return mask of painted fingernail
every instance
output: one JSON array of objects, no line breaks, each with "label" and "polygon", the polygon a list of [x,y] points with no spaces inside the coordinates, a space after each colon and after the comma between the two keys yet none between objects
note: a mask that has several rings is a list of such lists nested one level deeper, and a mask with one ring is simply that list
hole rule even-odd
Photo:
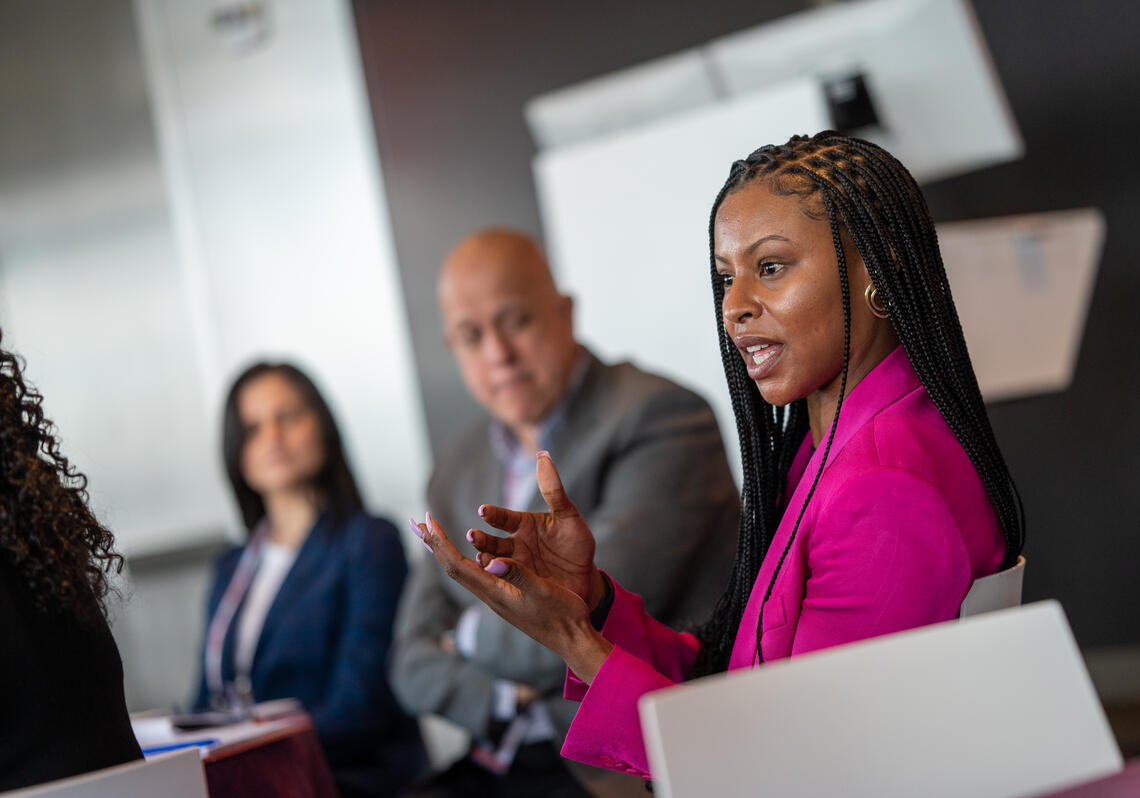
[{"label": "painted fingernail", "polygon": [[487,572],[497,576],[502,576],[507,572],[508,566],[506,562],[497,559],[490,562],[485,569]]},{"label": "painted fingernail", "polygon": [[434,552],[430,545],[426,541],[421,539],[421,542],[426,550],[430,553],[434,554]]},{"label": "painted fingernail", "polygon": [[550,452],[546,450],[541,450],[536,453],[536,457],[545,457],[549,459],[551,458]]},{"label": "painted fingernail", "polygon": [[481,518],[485,516],[487,505],[483,504],[478,507],[477,513]]},{"label": "painted fingernail", "polygon": [[425,524],[430,531],[432,528],[432,519],[429,510],[425,514]]},{"label": "painted fingernail", "polygon": [[408,520],[410,526],[416,537],[422,540],[423,532],[418,525],[414,519],[410,518]]},{"label": "painted fingernail", "polygon": [[474,544],[474,536],[475,530],[470,528],[466,534],[466,538],[470,543]]}]

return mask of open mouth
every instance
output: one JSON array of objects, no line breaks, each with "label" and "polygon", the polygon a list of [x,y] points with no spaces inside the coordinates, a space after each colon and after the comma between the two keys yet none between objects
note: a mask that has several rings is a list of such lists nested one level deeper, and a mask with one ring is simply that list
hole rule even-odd
[{"label": "open mouth", "polygon": [[756,343],[741,347],[742,353],[749,376],[753,380],[762,379],[771,373],[784,349],[783,344],[772,342]]},{"label": "open mouth", "polygon": [[747,347],[746,351],[750,357],[752,364],[759,366],[762,365],[777,354],[779,347],[773,344],[761,344]]}]

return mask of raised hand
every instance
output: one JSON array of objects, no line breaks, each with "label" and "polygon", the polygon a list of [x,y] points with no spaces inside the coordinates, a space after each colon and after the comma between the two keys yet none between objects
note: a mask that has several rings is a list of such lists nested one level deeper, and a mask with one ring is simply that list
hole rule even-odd
[{"label": "raised hand", "polygon": [[547,452],[540,452],[537,458],[536,473],[539,490],[549,508],[547,513],[520,512],[492,505],[481,505],[478,513],[488,524],[509,534],[507,538],[496,537],[472,528],[466,536],[479,552],[477,559],[486,568],[497,558],[509,558],[530,569],[538,576],[553,580],[582,598],[590,609],[594,609],[604,592],[602,578],[594,563],[595,542],[589,527],[565,492],[556,468]]},{"label": "raised hand", "polygon": [[562,488],[561,482],[548,454],[540,453],[537,469],[540,490],[552,510],[548,513],[521,513],[485,504],[479,512],[490,524],[512,535],[508,538],[497,538],[471,529],[467,538],[479,549],[478,562],[464,557],[430,515],[426,524],[409,523],[450,576],[507,621],[561,656],[581,680],[590,682],[613,647],[590,624],[589,613],[604,593],[603,579],[593,562],[594,544],[592,533]]}]

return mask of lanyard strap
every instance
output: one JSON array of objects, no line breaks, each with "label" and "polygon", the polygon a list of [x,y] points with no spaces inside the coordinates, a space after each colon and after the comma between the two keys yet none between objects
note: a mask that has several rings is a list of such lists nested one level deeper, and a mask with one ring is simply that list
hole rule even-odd
[{"label": "lanyard strap", "polygon": [[224,685],[222,673],[224,642],[237,611],[249,587],[260,560],[262,547],[268,531],[268,520],[264,519],[256,526],[250,541],[244,551],[214,614],[210,621],[207,632],[204,659],[204,669],[210,696],[224,695]]}]

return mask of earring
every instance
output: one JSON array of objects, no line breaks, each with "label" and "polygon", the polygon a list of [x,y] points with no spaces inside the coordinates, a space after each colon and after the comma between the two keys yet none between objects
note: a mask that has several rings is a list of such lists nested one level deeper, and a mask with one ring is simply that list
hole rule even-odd
[{"label": "earring", "polygon": [[886,319],[888,316],[887,310],[880,299],[876,288],[872,283],[868,283],[865,292],[865,299],[868,306],[874,316],[881,319]]}]

